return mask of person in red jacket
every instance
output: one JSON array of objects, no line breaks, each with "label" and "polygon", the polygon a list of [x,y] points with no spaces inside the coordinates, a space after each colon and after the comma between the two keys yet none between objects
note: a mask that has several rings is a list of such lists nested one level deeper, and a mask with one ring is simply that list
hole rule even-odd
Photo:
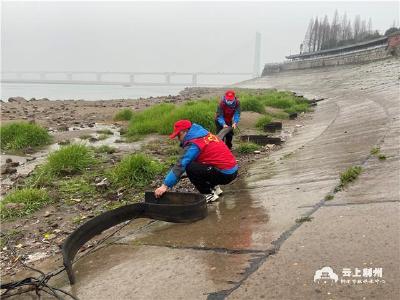
[{"label": "person in red jacket", "polygon": [[181,146],[185,150],[182,156],[166,176],[162,185],[155,190],[155,197],[160,197],[169,189],[173,187],[180,179],[181,175],[186,172],[189,179],[199,192],[206,195],[207,202],[217,201],[222,191],[218,185],[224,185],[229,183],[236,178],[238,171],[238,167],[236,159],[226,145],[217,137],[198,124],[192,123],[188,120],[179,120],[174,125],[174,131],[170,136],[171,140],[177,136]]},{"label": "person in red jacket", "polygon": [[[218,134],[222,129],[231,126],[234,130],[239,122],[240,118],[240,103],[235,94],[234,90],[227,90],[224,96],[222,97],[217,109],[216,117],[215,122]],[[233,130],[225,135],[224,140],[229,149],[232,149]]]}]

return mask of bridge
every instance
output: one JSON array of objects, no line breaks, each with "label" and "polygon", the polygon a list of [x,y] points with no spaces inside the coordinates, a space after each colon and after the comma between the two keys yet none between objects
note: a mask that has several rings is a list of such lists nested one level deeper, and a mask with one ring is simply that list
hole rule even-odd
[{"label": "bridge", "polygon": [[[134,86],[203,86],[222,85],[220,84],[199,82],[201,78],[203,80],[211,76],[216,76],[221,78],[231,76],[242,76],[247,80],[258,76],[254,74],[238,72],[234,73],[216,72],[197,72],[193,73],[187,72],[109,72],[87,71],[3,71],[0,83],[11,83],[22,84],[26,83],[33,84],[68,84],[91,85],[111,85]],[[151,81],[147,80],[150,76]]]},{"label": "bridge", "polygon": [[[257,32],[255,39],[254,63],[253,72],[157,72],[133,72],[86,71],[36,71],[28,70],[24,71],[18,70],[6,70],[1,72],[0,83],[25,84],[65,84],[88,85],[111,85],[134,86],[220,86],[228,83],[220,82],[219,79],[229,78],[229,76],[236,76],[234,82],[246,80],[258,77],[260,69],[261,34]],[[240,80],[236,80],[238,76],[243,76]],[[208,82],[205,81],[208,77]]]}]

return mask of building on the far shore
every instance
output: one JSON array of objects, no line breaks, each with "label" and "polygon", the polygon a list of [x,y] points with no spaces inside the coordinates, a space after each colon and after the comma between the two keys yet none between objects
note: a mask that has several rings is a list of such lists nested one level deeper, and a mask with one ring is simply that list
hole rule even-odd
[{"label": "building on the far shore", "polygon": [[364,63],[387,58],[395,56],[400,57],[400,30],[389,35],[375,39],[346,46],[312,52],[309,52],[286,56],[287,61],[280,63],[271,63],[265,64],[262,76],[272,73],[282,72],[283,71],[303,69],[351,64]]}]

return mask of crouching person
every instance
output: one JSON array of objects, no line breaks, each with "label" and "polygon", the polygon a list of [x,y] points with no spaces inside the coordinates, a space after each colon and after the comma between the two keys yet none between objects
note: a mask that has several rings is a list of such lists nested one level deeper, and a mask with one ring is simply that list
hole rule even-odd
[{"label": "crouching person", "polygon": [[179,181],[182,174],[186,171],[188,177],[191,182],[201,194],[205,194],[207,202],[212,202],[217,200],[222,191],[218,185],[224,185],[229,183],[236,178],[238,171],[238,166],[235,158],[224,142],[201,126],[194,123],[193,124],[188,120],[179,120],[174,125],[174,130],[170,137],[172,139],[177,137],[181,145],[184,149],[184,154],[166,176],[163,184],[155,190],[155,196],[160,197],[170,188],[171,188]]}]

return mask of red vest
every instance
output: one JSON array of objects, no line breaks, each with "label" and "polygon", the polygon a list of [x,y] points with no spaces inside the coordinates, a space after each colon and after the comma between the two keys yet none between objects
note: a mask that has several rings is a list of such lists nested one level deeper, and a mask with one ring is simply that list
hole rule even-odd
[{"label": "red vest", "polygon": [[221,100],[220,105],[219,103],[221,110],[222,108],[223,115],[225,122],[227,125],[231,125],[232,124],[232,120],[236,109],[239,103],[239,99],[235,99],[235,104],[233,107],[229,107],[225,102],[224,100]]},{"label": "red vest", "polygon": [[235,167],[237,163],[235,158],[225,143],[216,136],[209,132],[206,136],[190,140],[184,143],[192,143],[198,146],[200,150],[200,154],[195,161],[206,165],[210,165],[215,167],[221,170],[227,170]]}]

